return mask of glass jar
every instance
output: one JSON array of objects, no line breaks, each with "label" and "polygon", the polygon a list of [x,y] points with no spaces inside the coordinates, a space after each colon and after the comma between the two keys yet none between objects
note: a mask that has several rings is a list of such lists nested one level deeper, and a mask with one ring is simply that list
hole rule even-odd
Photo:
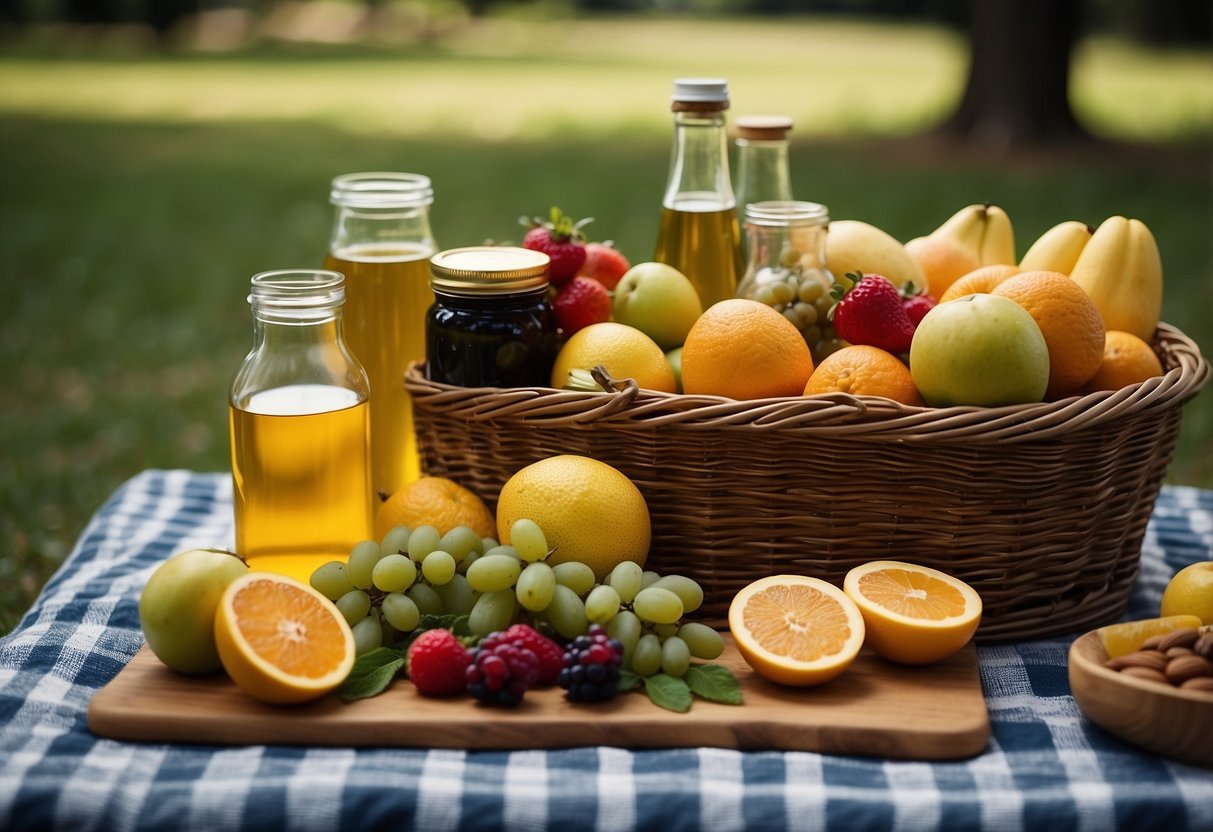
[{"label": "glass jar", "polygon": [[[790,117],[779,115],[749,115],[738,117],[735,121],[737,156],[737,173],[736,200],[742,215],[747,204],[768,201],[791,201],[792,196],[787,135],[794,123]],[[748,235],[743,240],[743,257],[749,262]]]},{"label": "glass jar", "polygon": [[428,378],[439,382],[466,387],[515,387],[548,386],[559,343],[555,314],[548,297],[548,255],[517,247],[478,246],[447,250],[434,256],[431,261],[431,282],[435,297],[426,320],[426,350]]},{"label": "glass jar", "polygon": [[368,410],[369,385],[363,369],[343,341],[341,307],[345,296],[343,275],[323,270],[282,270],[254,275],[248,300],[254,317],[254,345],[235,376],[229,396],[229,419],[234,499],[236,548],[252,568],[284,573],[306,582],[315,568],[328,560],[345,560],[352,545],[370,536],[372,519],[369,481]]},{"label": "glass jar", "polygon": [[370,411],[371,480],[374,491],[389,494],[421,475],[415,440],[411,401],[402,381],[409,362],[425,358],[425,313],[434,300],[429,283],[429,259],[437,249],[430,226],[429,210],[434,198],[430,178],[413,173],[373,172],[341,175],[332,180],[331,200],[337,209],[325,267],[346,275],[345,333],[350,348],[366,369],[371,388]]},{"label": "glass jar", "polygon": [[746,227],[749,255],[746,271],[737,291],[737,296],[757,300],[779,311],[801,331],[817,362],[837,346],[837,340],[826,314],[833,302],[830,289],[834,281],[825,261],[826,230],[830,219],[826,207],[817,203],[798,201],[765,201],[746,205]]}]

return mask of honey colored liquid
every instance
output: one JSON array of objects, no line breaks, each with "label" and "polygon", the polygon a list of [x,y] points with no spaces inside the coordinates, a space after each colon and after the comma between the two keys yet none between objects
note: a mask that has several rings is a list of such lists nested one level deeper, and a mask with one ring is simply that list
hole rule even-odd
[{"label": "honey colored liquid", "polygon": [[662,208],[654,260],[673,266],[686,275],[697,289],[704,310],[720,300],[734,297],[737,282],[744,271],[739,244],[739,223],[734,209],[718,210],[712,202],[712,210],[683,210],[697,206],[688,202],[676,209]]},{"label": "honey colored liquid", "polygon": [[329,560],[345,560],[354,544],[371,536],[371,508],[367,446],[367,404],[349,389],[322,385],[294,385],[258,392],[245,401],[229,407],[237,550],[253,568],[289,575],[306,583],[316,567]]},{"label": "honey colored liquid", "polygon": [[430,286],[429,257],[434,253],[428,247],[370,244],[344,248],[327,256],[325,267],[346,275],[346,298],[343,309],[345,343],[367,371],[370,387],[371,492],[394,493],[400,486],[420,476],[420,464],[415,441],[411,401],[402,383],[409,361],[425,359],[425,316],[434,299]]}]

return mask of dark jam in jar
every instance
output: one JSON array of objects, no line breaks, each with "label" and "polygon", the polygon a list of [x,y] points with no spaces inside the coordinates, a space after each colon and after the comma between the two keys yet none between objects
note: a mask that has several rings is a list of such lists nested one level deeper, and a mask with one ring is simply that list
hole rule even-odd
[{"label": "dark jam in jar", "polygon": [[429,379],[462,387],[517,387],[548,386],[559,343],[554,313],[548,298],[548,256],[538,252],[512,247],[479,246],[442,251],[431,259],[431,284],[436,298],[426,318],[426,353]]}]

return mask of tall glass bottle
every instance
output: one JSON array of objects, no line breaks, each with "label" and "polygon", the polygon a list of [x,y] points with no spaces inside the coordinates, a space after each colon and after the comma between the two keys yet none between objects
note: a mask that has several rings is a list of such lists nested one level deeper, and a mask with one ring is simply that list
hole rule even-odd
[{"label": "tall glass bottle", "polygon": [[269,271],[252,277],[249,299],[254,319],[254,345],[236,374],[230,391],[229,418],[237,550],[253,568],[279,572],[307,581],[312,571],[327,560],[344,559],[352,546],[371,534],[368,438],[368,385],[365,372],[346,347],[342,336],[341,307],[345,297],[343,276],[330,270]]},{"label": "tall glass bottle", "polygon": [[332,181],[331,200],[337,210],[325,267],[346,275],[345,321],[348,345],[366,369],[371,388],[370,414],[371,490],[390,494],[421,474],[415,442],[411,402],[402,382],[408,363],[425,358],[425,315],[434,298],[430,287],[429,258],[438,250],[430,227],[429,210],[434,198],[430,178],[412,173],[374,172],[342,175]]},{"label": "tall glass bottle", "polygon": [[727,83],[720,79],[682,79],[674,81],[673,107],[675,134],[669,177],[663,201],[654,259],[672,266],[684,273],[696,287],[704,308],[733,295],[743,268],[736,204],[729,173],[724,115],[729,106]]},{"label": "tall glass bottle", "polygon": [[[768,201],[792,201],[787,133],[791,130],[793,123],[790,117],[779,115],[750,115],[737,117],[735,121],[737,156],[737,176],[736,197],[739,215],[744,216],[747,204]],[[743,250],[748,246],[748,235],[743,241]]]}]

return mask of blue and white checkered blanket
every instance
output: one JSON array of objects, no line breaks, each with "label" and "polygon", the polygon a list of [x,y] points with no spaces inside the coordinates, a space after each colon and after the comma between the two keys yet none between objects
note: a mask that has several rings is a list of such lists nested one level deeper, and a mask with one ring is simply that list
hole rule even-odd
[{"label": "blue and white checkered blanket", "polygon": [[[993,737],[984,755],[962,762],[920,763],[806,753],[744,752],[711,748],[639,751],[607,747],[519,752],[271,747],[209,747],[125,743],[95,738],[85,723],[91,697],[117,673],[141,646],[136,598],[155,565],[178,550],[232,541],[231,491],[227,475],[147,470],[116,491],[86,528],[72,554],[13,633],[0,640],[0,829],[390,829],[655,829],[920,829],[1093,830],[1122,829],[1213,830],[1213,771],[1173,763],[1136,750],[1085,720],[1068,692],[1065,638],[978,649]],[[1155,615],[1166,579],[1183,564],[1213,558],[1213,492],[1168,486],[1158,501],[1142,552],[1141,572],[1126,618]]]}]

